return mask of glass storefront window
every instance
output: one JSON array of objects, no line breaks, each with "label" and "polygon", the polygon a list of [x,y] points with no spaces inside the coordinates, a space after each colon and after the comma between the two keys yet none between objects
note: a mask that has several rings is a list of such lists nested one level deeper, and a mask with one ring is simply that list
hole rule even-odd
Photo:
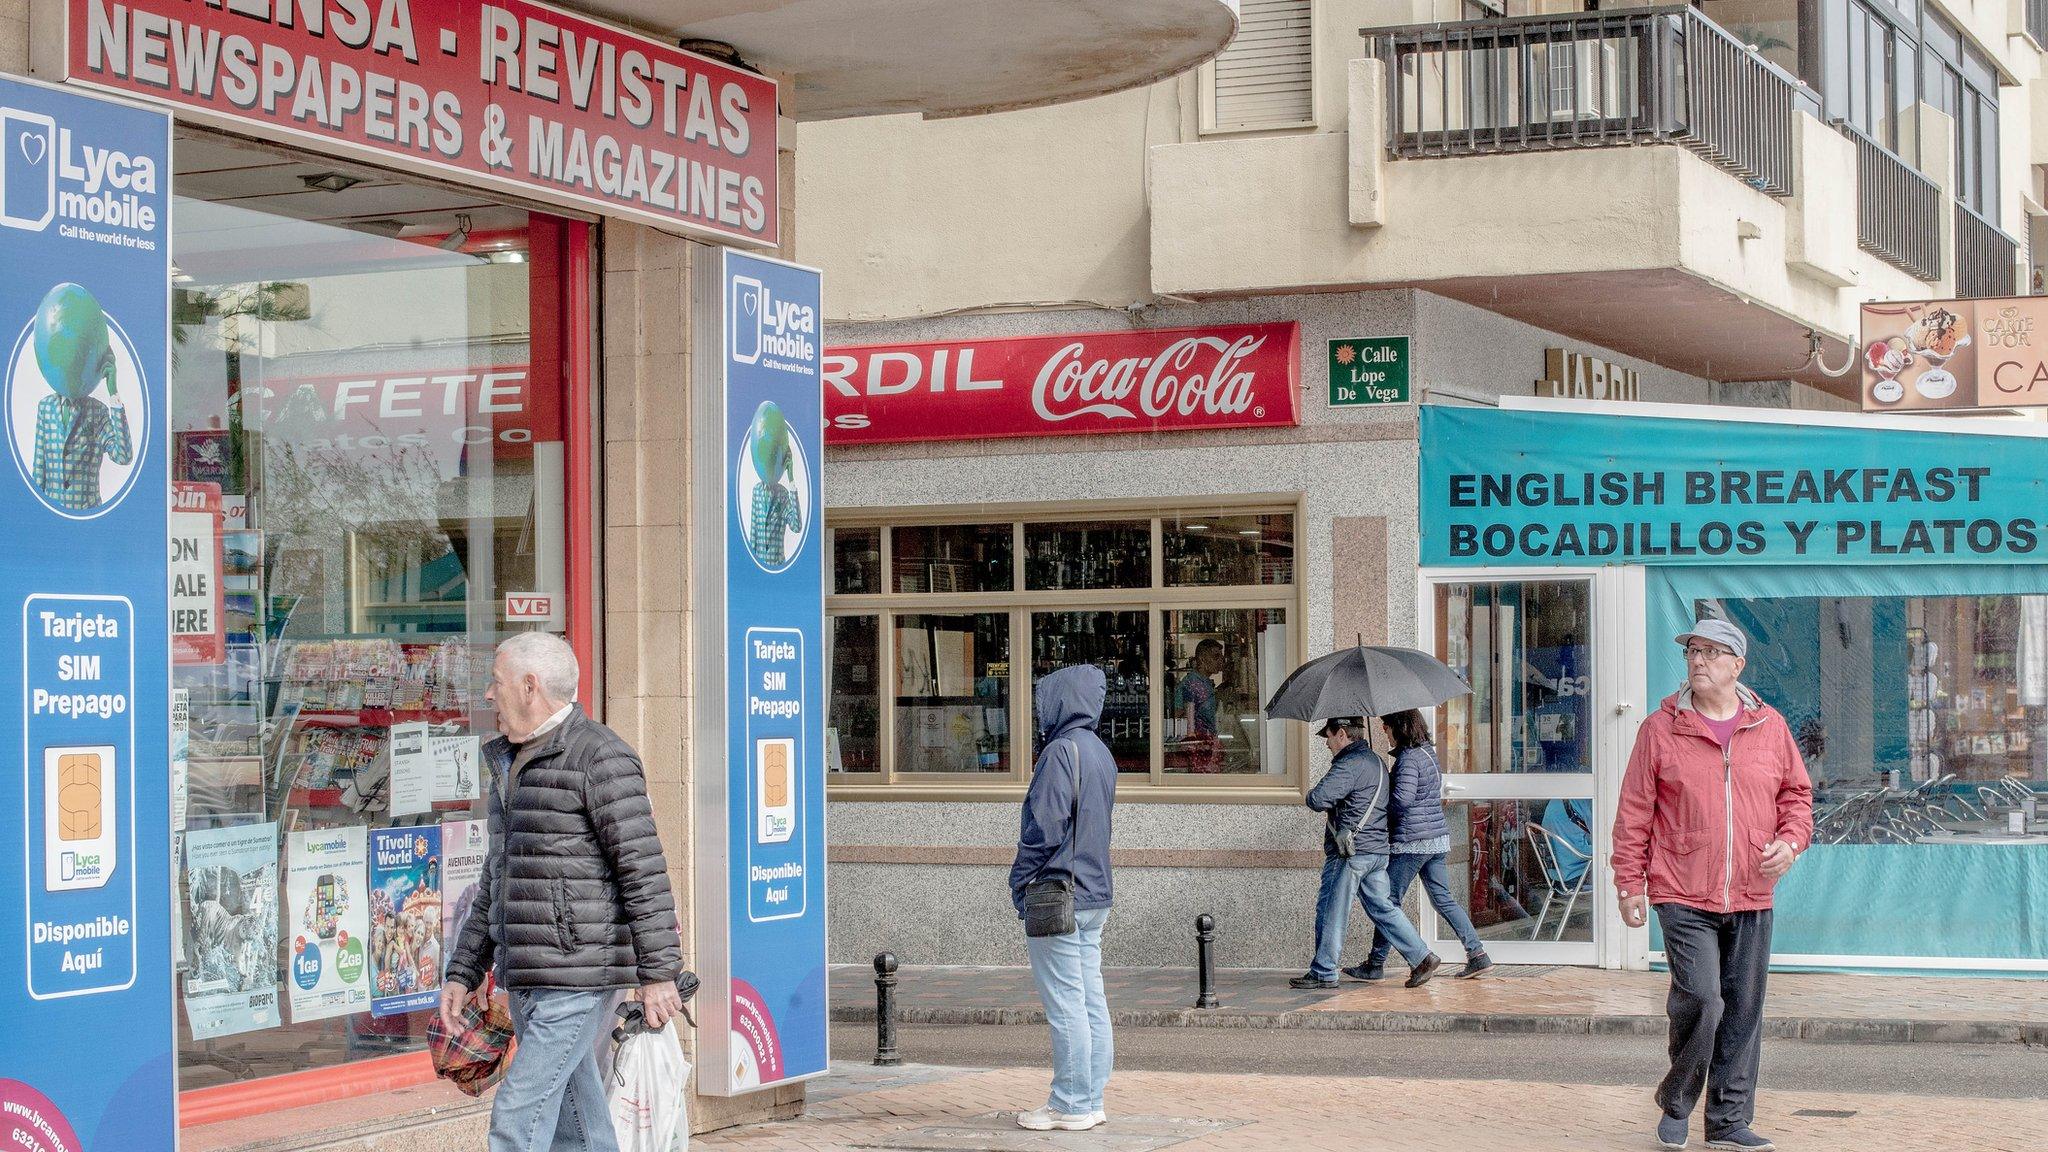
[{"label": "glass storefront window", "polygon": [[1275,774],[1285,771],[1285,733],[1280,724],[1267,722],[1261,707],[1292,669],[1284,609],[1206,609],[1164,612],[1167,682],[1163,698],[1166,731],[1165,770],[1169,773]]},{"label": "glass storefront window", "polygon": [[1026,524],[1025,529],[1027,590],[1117,589],[1147,587],[1152,582],[1150,521],[1099,521],[1055,524]]},{"label": "glass storefront window", "polygon": [[1814,840],[1775,891],[1774,952],[1794,956],[1952,958],[2034,961],[2042,955],[2040,924],[2048,921],[2048,886],[2040,882],[2048,852],[2048,596],[2033,594],[1694,599],[1694,614],[1728,618],[1751,638],[1742,680],[1784,716],[1813,782]]},{"label": "glass storefront window", "polygon": [[[1300,659],[1290,613],[1300,611],[1294,575],[1295,514],[1284,510],[1253,508],[1135,513],[1126,506],[1094,507],[1020,508],[1011,519],[961,525],[861,523],[877,514],[834,511],[834,651],[830,661],[831,727],[840,747],[838,786],[889,784],[909,775],[922,787],[935,772],[982,784],[1026,781],[1037,751],[1030,696],[1037,679],[1059,667],[1093,663],[1104,670],[1109,687],[1100,732],[1128,781],[1149,785],[1279,785],[1299,774],[1303,746],[1286,724],[1266,724],[1260,707]],[[888,586],[877,590],[867,579],[881,552],[887,556]],[[1026,663],[1011,677],[1011,636]]]},{"label": "glass storefront window", "polygon": [[1597,900],[1608,895],[1593,873],[1592,803],[1589,799],[1558,799],[1476,801],[1456,806],[1457,817],[1451,821],[1453,843],[1449,862],[1453,892],[1466,904],[1481,939],[1591,942]]},{"label": "glass storefront window", "polygon": [[838,594],[854,595],[881,592],[881,532],[880,528],[864,528],[830,529],[833,591]]},{"label": "glass storefront window", "polygon": [[828,769],[833,772],[872,773],[880,770],[880,716],[876,693],[881,680],[880,622],[878,616],[832,616],[828,633],[827,677],[831,688],[828,725]]},{"label": "glass storefront window", "polygon": [[1294,543],[1293,516],[1285,514],[1218,514],[1213,515],[1187,514],[1162,519],[1165,580],[1168,587],[1283,585],[1293,584]]},{"label": "glass storefront window", "polygon": [[965,593],[1007,591],[1013,589],[1013,527],[1007,523],[994,525],[951,525],[892,528],[893,593]]},{"label": "glass storefront window", "polygon": [[1148,653],[1150,648],[1149,614],[1142,611],[1085,611],[1032,614],[1031,623],[1033,681],[1063,667],[1091,664],[1103,669],[1107,689],[1103,714],[1097,731],[1115,758],[1119,772],[1148,773],[1150,765]]},{"label": "glass storefront window", "polygon": [[1584,581],[1531,581],[1507,583],[1447,583],[1437,585],[1438,653],[1474,689],[1471,694],[1441,706],[1437,724],[1442,768],[1447,773],[1588,773],[1592,771],[1590,585]]},{"label": "glass storefront window", "polygon": [[1005,772],[1010,771],[1010,622],[1007,613],[982,613],[957,615],[907,615],[894,618],[895,767],[898,772],[938,773]]},{"label": "glass storefront window", "polygon": [[[172,475],[179,510],[207,518],[220,535],[218,630],[174,637],[174,709],[186,719],[173,773],[182,784],[176,943],[181,1087],[201,1088],[422,1049],[448,951],[477,875],[490,777],[477,749],[496,729],[483,695],[494,645],[515,629],[566,627],[566,385],[561,373],[564,222],[372,172],[337,193],[309,187],[334,166],[191,133],[178,140],[174,237]],[[506,598],[551,595],[557,615],[544,623],[508,623]]]},{"label": "glass storefront window", "polygon": [[1731,619],[1752,637],[1743,680],[1786,716],[1813,779],[1817,844],[1941,844],[2016,837],[2048,846],[2048,667],[2048,595],[1996,595],[1951,597],[1795,598],[1700,601],[1699,610]]}]

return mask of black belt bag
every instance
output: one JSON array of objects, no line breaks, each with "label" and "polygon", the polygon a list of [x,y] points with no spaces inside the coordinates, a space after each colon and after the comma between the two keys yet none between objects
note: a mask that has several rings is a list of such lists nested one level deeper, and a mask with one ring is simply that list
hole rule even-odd
[{"label": "black belt bag", "polygon": [[1070,934],[1077,930],[1074,912],[1074,884],[1071,871],[1074,838],[1078,835],[1078,822],[1080,793],[1079,748],[1069,740],[1074,759],[1074,800],[1067,842],[1064,846],[1069,862],[1069,870],[1063,874],[1045,875],[1029,883],[1024,890],[1024,920],[1027,937],[1038,938]]}]

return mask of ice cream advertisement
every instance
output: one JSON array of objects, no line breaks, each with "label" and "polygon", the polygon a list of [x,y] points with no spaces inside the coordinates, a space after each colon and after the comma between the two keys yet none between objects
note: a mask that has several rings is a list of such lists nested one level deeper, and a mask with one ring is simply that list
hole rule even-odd
[{"label": "ice cream advertisement", "polygon": [[361,825],[328,830],[294,833],[289,837],[285,913],[289,938],[288,989],[291,1020],[301,1022],[360,1012],[371,1007],[368,963],[369,907],[366,865],[366,831]]},{"label": "ice cream advertisement", "polygon": [[2048,406],[2048,298],[2018,298],[1878,303],[1863,306],[1860,351],[1864,411],[1905,412]]}]

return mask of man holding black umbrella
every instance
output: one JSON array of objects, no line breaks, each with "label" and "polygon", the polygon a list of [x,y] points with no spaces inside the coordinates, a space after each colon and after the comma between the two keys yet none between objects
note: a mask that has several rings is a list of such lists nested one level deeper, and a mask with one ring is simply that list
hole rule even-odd
[{"label": "man holding black umbrella", "polygon": [[1367,741],[1365,718],[1354,716],[1326,720],[1319,731],[1333,757],[1330,769],[1307,796],[1307,807],[1326,814],[1325,855],[1316,913],[1316,953],[1307,974],[1290,980],[1291,988],[1334,988],[1354,891],[1380,931],[1407,960],[1412,971],[1406,985],[1412,989],[1426,983],[1442,963],[1429,949],[1391,896],[1387,870],[1390,849],[1388,806],[1391,789],[1385,764]]}]

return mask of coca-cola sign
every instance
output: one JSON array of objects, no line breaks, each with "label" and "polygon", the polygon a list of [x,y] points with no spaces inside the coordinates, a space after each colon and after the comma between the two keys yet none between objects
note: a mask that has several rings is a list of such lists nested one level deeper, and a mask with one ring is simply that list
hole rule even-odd
[{"label": "coca-cola sign", "polygon": [[1298,325],[1288,322],[907,344],[829,347],[823,365],[828,445],[1058,435],[1289,426],[1298,423]]}]

